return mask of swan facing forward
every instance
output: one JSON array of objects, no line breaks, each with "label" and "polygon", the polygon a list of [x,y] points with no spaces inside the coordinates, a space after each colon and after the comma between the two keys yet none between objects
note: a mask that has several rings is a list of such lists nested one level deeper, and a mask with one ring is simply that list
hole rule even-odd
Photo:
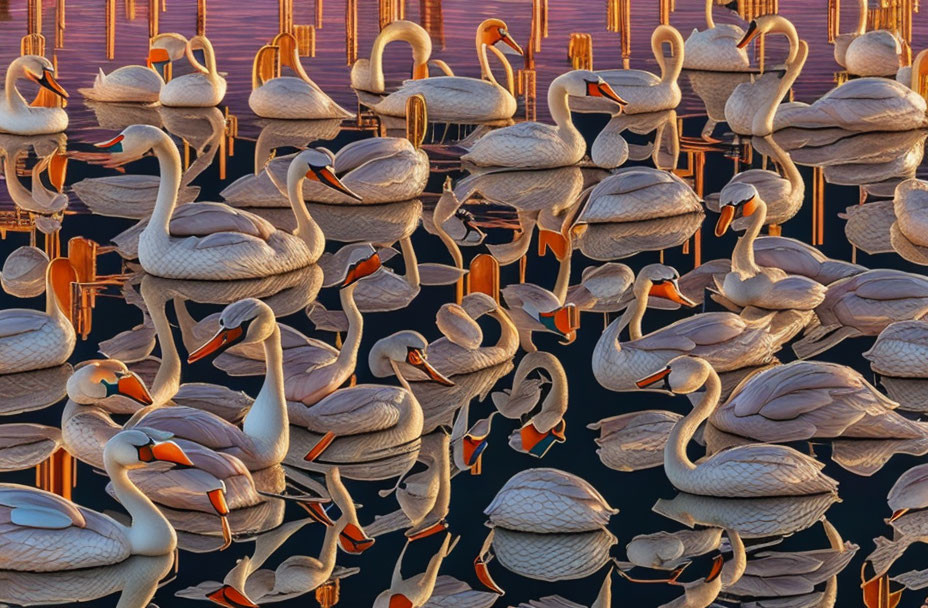
[{"label": "swan facing forward", "polygon": [[694,464],[687,455],[686,448],[700,424],[710,416],[717,406],[721,391],[721,381],[709,362],[695,357],[682,356],[672,359],[666,367],[638,381],[637,386],[642,389],[661,390],[670,394],[689,394],[705,387],[705,393],[693,410],[679,422],[671,433],[664,451],[664,466],[667,477],[676,488],[687,493],[709,496],[746,498],[751,497],[796,496],[835,492],[838,483],[821,472],[823,465],[812,458],[786,446],[754,444],[726,449]]},{"label": "swan facing forward", "polygon": [[158,159],[161,173],[158,195],[151,218],[139,237],[138,256],[142,267],[151,274],[166,278],[207,280],[259,278],[291,271],[315,263],[322,251],[322,234],[306,211],[299,193],[303,179],[313,180],[346,193],[351,193],[338,179],[329,165],[330,158],[321,152],[307,151],[297,156],[288,172],[288,188],[291,206],[297,218],[298,230],[296,235],[277,230],[268,222],[257,216],[219,203],[200,203],[185,205],[175,211],[177,193],[181,178],[179,153],[173,141],[162,130],[146,125],[132,125],[112,140],[97,146],[112,152],[116,161],[128,162],[152,151]]},{"label": "swan facing forward", "polygon": [[12,61],[7,70],[3,95],[0,99],[0,132],[22,135],[34,135],[64,132],[68,125],[68,116],[62,107],[45,107],[39,102],[40,96],[32,104],[28,104],[16,87],[16,82],[24,78],[37,84],[41,87],[64,99],[68,98],[67,92],[58,84],[53,75],[55,70],[50,61],[43,57],[35,55],[25,55]]}]

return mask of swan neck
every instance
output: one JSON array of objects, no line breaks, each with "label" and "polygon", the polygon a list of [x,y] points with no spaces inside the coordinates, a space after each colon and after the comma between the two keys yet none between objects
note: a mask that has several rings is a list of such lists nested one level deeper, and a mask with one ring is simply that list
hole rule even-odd
[{"label": "swan neck", "polygon": [[340,300],[343,311],[347,318],[348,324],[348,330],[335,364],[338,369],[354,370],[357,364],[357,359],[363,328],[363,317],[354,298],[354,292],[358,283],[353,283],[340,291]]},{"label": "swan neck", "polygon": [[161,555],[169,553],[176,545],[176,534],[173,528],[150,499],[145,496],[131,481],[126,469],[105,455],[104,460],[105,469],[113,484],[113,489],[117,499],[129,514],[131,521],[127,533],[132,553],[146,555]]},{"label": "swan neck", "polygon": [[391,359],[389,362],[394,374],[401,385],[411,396],[413,393],[410,385],[401,372],[399,368],[396,363]]},{"label": "swan neck", "polygon": [[284,386],[283,357],[279,327],[274,318],[266,320],[273,323],[273,330],[263,343],[266,365],[265,381],[251,409],[243,421],[243,433],[253,440],[258,447],[274,451],[271,460],[281,461],[289,448],[288,417]]},{"label": "swan neck", "polygon": [[16,81],[20,79],[23,75],[23,69],[14,63],[8,68],[5,79],[5,90],[4,92],[8,110],[13,111],[18,110],[23,108],[27,105],[23,97],[16,86]]},{"label": "swan neck", "polygon": [[670,434],[664,450],[664,464],[668,477],[673,480],[686,476],[695,470],[696,466],[689,458],[686,452],[687,446],[701,423],[709,417],[716,408],[721,394],[721,382],[716,372],[706,364],[708,375],[703,387],[705,391],[703,396],[694,409],[675,425]]},{"label": "swan neck", "polygon": [[420,278],[417,259],[410,237],[407,236],[400,240],[401,253],[404,261],[405,269],[405,277],[407,282],[411,288],[416,289],[420,288]]},{"label": "swan neck", "polygon": [[728,587],[738,582],[742,577],[746,568],[747,562],[747,558],[744,544],[740,535],[736,530],[726,529],[725,533],[728,538],[732,548],[732,552],[733,556],[731,561],[723,566],[721,577],[723,587]]},{"label": "swan neck", "polygon": [[289,202],[296,221],[296,228],[293,234],[301,239],[309,250],[313,252],[316,258],[324,247],[324,234],[318,225],[310,215],[302,197],[302,187],[305,177],[302,170],[298,168],[299,163],[294,163],[294,168],[288,171],[287,189]]},{"label": "swan neck", "polygon": [[150,391],[154,407],[164,405],[176,394],[180,384],[181,370],[181,362],[174,338],[172,329],[165,313],[165,301],[162,297],[152,294],[147,281],[142,282],[141,293],[147,307],[158,338],[161,354],[161,362],[155,377],[152,382]]},{"label": "swan neck", "polygon": [[563,305],[566,299],[568,290],[571,271],[572,244],[568,243],[568,251],[563,260],[560,261],[558,273],[554,287],[553,292],[559,304]]},{"label": "swan neck", "polygon": [[160,179],[159,186],[154,208],[146,231],[149,227],[161,233],[164,237],[168,237],[170,222],[176,203],[181,177],[181,165],[180,156],[177,148],[167,135],[162,134],[163,136],[157,144],[153,147],[153,151],[159,163]]},{"label": "swan neck", "polygon": [[565,87],[560,83],[552,83],[548,91],[547,98],[548,108],[553,120],[557,124],[560,135],[564,140],[568,137],[578,137],[581,135],[574,125],[572,121],[568,103],[568,93]]},{"label": "swan neck", "polygon": [[714,0],[705,0],[705,17],[706,25],[707,29],[715,28],[715,24],[712,13],[713,8]]},{"label": "swan neck", "polygon": [[756,211],[750,216],[752,220],[744,235],[739,238],[735,247],[732,258],[732,271],[749,276],[754,276],[761,272],[755,262],[754,251],[754,243],[766,221],[767,207],[763,200],[758,195],[755,199]]},{"label": "swan neck", "polygon": [[369,90],[374,93],[385,93],[385,79],[383,69],[383,56],[386,46],[392,41],[403,40],[411,45],[415,67],[427,63],[431,53],[431,41],[426,32],[419,26],[413,23],[396,21],[390,24],[375,38],[371,51],[369,62],[369,73],[370,79]]}]

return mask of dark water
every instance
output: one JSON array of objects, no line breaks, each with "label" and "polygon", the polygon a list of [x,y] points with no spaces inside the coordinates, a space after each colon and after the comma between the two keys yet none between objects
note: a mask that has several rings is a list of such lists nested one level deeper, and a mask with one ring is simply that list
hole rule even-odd
[{"label": "dark water", "polygon": [[[480,588],[470,565],[485,536],[483,509],[509,477],[525,468],[543,466],[571,471],[592,483],[619,512],[609,523],[618,541],[611,554],[623,560],[625,544],[636,534],[681,528],[678,524],[650,511],[656,499],[675,495],[661,468],[622,474],[603,467],[595,453],[594,434],[585,425],[608,416],[645,408],[689,412],[687,400],[650,394],[613,393],[600,387],[591,373],[590,356],[602,326],[600,315],[587,314],[575,343],[562,347],[551,334],[536,335],[536,345],[557,355],[570,377],[570,407],[566,416],[569,442],[554,446],[541,461],[509,449],[506,441],[514,426],[508,420],[495,424],[481,475],[455,476],[449,529],[462,539],[440,571]],[[229,90],[224,104],[240,119],[240,136],[223,181],[216,161],[196,179],[201,200],[218,200],[221,188],[253,168],[253,140],[261,128],[247,108],[253,52],[277,31],[277,4],[265,0],[249,3],[211,2],[206,30],[217,51],[219,69],[228,72]],[[870,479],[852,475],[831,462],[827,441],[814,447],[828,474],[839,481],[842,500],[828,511],[828,518],[846,539],[861,546],[852,563],[840,574],[837,606],[861,606],[859,567],[873,548],[873,537],[892,534],[882,520],[889,515],[884,497],[900,473],[923,459],[898,455]],[[144,60],[147,32],[146,7],[140,2],[135,20],[128,20],[123,3],[118,3],[116,61],[104,61],[102,4],[85,1],[67,3],[68,26],[63,49],[56,50],[62,84],[71,91],[90,84],[98,65],[106,70]],[[501,16],[520,43],[528,38],[531,2],[423,2],[408,5],[407,18],[415,20],[441,7],[443,39],[436,52],[464,76],[478,73],[473,49],[473,27],[487,16]],[[537,57],[540,93],[552,77],[566,70],[566,37],[573,31],[593,32],[595,67],[616,67],[619,56],[619,35],[604,31],[605,9],[601,3],[551,1],[549,35]],[[825,1],[808,3],[783,2],[782,14],[791,19],[810,46],[810,58],[795,88],[796,98],[810,101],[831,88],[835,67],[825,37]],[[341,105],[354,108],[344,50],[344,2],[326,1],[323,28],[317,32],[317,57],[303,61],[308,73]],[[417,329],[431,340],[440,336],[432,320],[438,307],[454,298],[454,287],[426,287],[405,311],[366,315],[357,382],[373,381],[364,361],[373,342],[400,329]],[[340,606],[366,606],[388,585],[395,560],[405,541],[399,532],[378,538],[376,545],[360,558],[339,554],[339,565],[360,567],[361,573],[342,582]],[[179,553],[177,576],[158,590],[152,601],[163,607],[196,605],[173,593],[206,580],[220,580],[240,556],[251,554],[254,544],[240,541],[222,553]],[[495,562],[490,566],[496,580],[508,593],[494,605],[507,606],[556,593],[585,606],[594,600],[603,572],[582,580],[547,583],[518,576]],[[70,360],[74,364],[97,356],[97,343],[141,322],[139,311],[119,298],[99,298],[88,338],[79,342]],[[837,213],[858,200],[858,187],[828,185],[825,189],[825,240],[820,249],[830,257],[849,260],[853,253]],[[72,211],[62,224],[61,243],[78,234],[105,243],[132,222],[87,214],[72,194]],[[632,66],[654,69],[647,36],[657,21],[657,6],[633,0]],[[678,587],[630,584],[615,576],[613,606],[657,606],[681,593]],[[87,143],[108,137],[76,94],[70,104],[69,150],[88,150]],[[361,509],[362,524],[396,509],[395,499],[376,495],[393,482],[348,482],[348,488]],[[102,491],[106,480],[81,463],[73,499],[81,505],[118,511],[121,507]],[[0,59],[5,63],[18,53],[18,39],[25,31],[25,4],[11,1],[0,25]],[[183,382],[202,381],[224,384],[256,395],[261,378],[230,378],[207,364],[184,366]],[[272,568],[289,555],[315,555],[322,541],[322,526],[311,525],[298,532],[267,564]],[[161,30],[193,34],[196,3],[173,0],[161,17]],[[806,182],[806,202],[798,215],[783,226],[783,235],[808,241],[811,231],[812,169],[800,167]],[[869,368],[861,355],[873,339],[852,339],[818,358],[851,365],[869,377]],[[710,152],[705,166],[705,193],[718,192],[732,174],[732,161],[720,152]],[[538,258],[534,244],[529,251],[526,280],[551,288],[558,268],[552,257]],[[422,571],[442,538],[435,536],[411,545],[403,562],[406,577]],[[364,57],[377,30],[377,4],[365,1],[359,9],[359,52]],[[729,256],[735,237],[713,238],[711,213],[702,231],[703,261]],[[693,27],[702,27],[702,3],[680,0],[671,21],[685,34]],[[678,114],[685,115],[683,135],[697,136],[704,120],[700,101],[687,90]],[[413,238],[420,262],[447,262],[439,240],[419,229]],[[922,272],[893,253],[871,256],[858,251],[857,262],[871,268],[885,267]],[[783,547],[804,549],[828,546],[817,525],[786,540]],[[928,551],[915,544],[891,571],[895,574],[928,566]],[[58,425],[63,401],[37,412],[5,418],[2,422],[30,421]],[[71,160],[67,183],[108,173],[102,168]],[[663,252],[663,260],[683,273],[693,268],[693,258],[676,247]],[[316,333],[304,313],[281,319],[306,334],[331,341],[332,334]],[[648,311],[645,333],[682,317],[684,313]],[[409,64],[405,54],[390,51],[388,75],[398,79]],[[1,294],[1,307],[42,308],[45,296],[24,301]],[[658,252],[644,252],[622,261],[636,270],[659,259]],[[10,234],[0,245],[0,257],[26,242],[24,234]],[[488,244],[510,241],[512,230],[488,227]],[[33,483],[32,470],[0,475],[3,482]],[[906,591],[900,607],[921,606],[925,591]],[[297,2],[295,22],[309,23],[312,15],[310,2]],[[325,145],[335,150],[361,135],[347,131]],[[155,174],[157,167],[149,159],[129,165],[128,170]],[[473,419],[487,415],[494,406],[489,401],[471,404]],[[335,290],[323,290],[318,299],[331,309],[339,303]],[[579,123],[591,136],[604,120],[585,116]],[[591,262],[575,254],[572,284]],[[503,269],[502,285],[518,281],[517,264]],[[101,257],[101,272],[119,271],[115,256]],[[928,34],[925,20],[915,15],[915,41]],[[51,31],[54,3],[45,2],[46,33]],[[434,174],[426,192],[439,193],[443,175]],[[196,319],[220,307],[190,305]],[[118,594],[90,602],[91,606],[115,606]],[[310,593],[285,605],[316,605]],[[303,511],[289,505],[286,519],[303,517]],[[465,262],[486,247],[464,248]],[[775,58],[783,47],[771,40],[770,51]],[[500,381],[496,390],[510,386],[511,374]],[[784,362],[793,357],[787,349],[779,355]],[[341,244],[328,242],[327,251],[336,251]]]}]

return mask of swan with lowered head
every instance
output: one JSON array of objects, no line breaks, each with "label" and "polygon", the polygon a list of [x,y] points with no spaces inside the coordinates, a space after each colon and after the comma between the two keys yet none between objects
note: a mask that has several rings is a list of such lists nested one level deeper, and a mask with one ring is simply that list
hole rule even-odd
[{"label": "swan with lowered head", "polygon": [[[350,73],[350,84],[357,94],[360,103],[369,106],[374,106],[387,96],[383,64],[383,55],[388,44],[395,41],[403,41],[409,44],[412,50],[412,59],[413,63],[412,76],[414,80],[423,79],[429,77],[429,65],[432,48],[432,42],[426,30],[414,22],[403,20],[397,20],[386,25],[374,39],[369,58],[358,58],[352,66]],[[443,71],[449,75],[453,75],[442,61]]]},{"label": "swan with lowered head", "polygon": [[164,85],[165,72],[164,67],[168,64],[179,59],[185,55],[188,41],[181,34],[165,33],[152,38],[146,66],[132,65],[120,67],[106,75],[100,68],[91,88],[82,88],[77,90],[86,98],[95,101],[121,103],[141,103],[152,104],[158,102],[161,90]]},{"label": "swan with lowered head", "polygon": [[0,132],[18,135],[34,135],[64,132],[68,125],[68,116],[63,108],[55,106],[44,107],[41,94],[32,104],[28,104],[16,87],[16,82],[21,79],[26,79],[36,83],[42,88],[64,99],[68,99],[68,94],[57,82],[54,77],[55,69],[48,59],[35,55],[24,55],[13,60],[7,70],[3,95],[0,99]]},{"label": "swan with lowered head", "polygon": [[836,35],[834,43],[834,60],[852,75],[861,76],[893,76],[902,64],[903,59],[901,42],[895,34],[887,30],[866,31],[868,11],[868,0],[858,0],[858,19],[856,29],[852,32]]},{"label": "swan with lowered head", "polygon": [[[211,43],[205,36],[198,35],[188,39],[186,47],[186,56],[195,71],[172,79],[161,88],[159,99],[162,105],[168,107],[213,107],[222,102],[226,92],[226,79],[219,74],[216,64],[215,53]],[[198,50],[202,52],[203,61],[198,60],[194,52]]]}]

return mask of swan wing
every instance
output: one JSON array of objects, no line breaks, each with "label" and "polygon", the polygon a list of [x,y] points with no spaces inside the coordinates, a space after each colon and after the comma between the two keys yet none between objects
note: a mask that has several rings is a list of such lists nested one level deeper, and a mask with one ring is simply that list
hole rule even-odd
[{"label": "swan wing", "polygon": [[[234,233],[267,240],[276,230],[271,223],[254,214],[219,203],[199,202],[195,204],[184,205],[176,209],[172,216],[170,224],[170,234],[175,237],[187,237],[191,236],[204,237]],[[219,241],[227,240],[231,237],[222,236]]]},{"label": "swan wing", "polygon": [[[35,528],[58,529],[66,528],[70,526],[85,527],[87,523],[81,511],[71,502],[51,493],[12,484],[0,484],[0,507],[5,507],[8,511],[11,522],[19,526]],[[0,514],[6,509],[0,508]]]},{"label": "swan wing", "polygon": [[308,409],[305,416],[309,430],[332,431],[338,434],[357,434],[380,431],[391,428],[398,424],[406,408],[405,404],[411,397],[405,390],[394,387],[373,385],[362,385],[346,389],[338,390]]},{"label": "swan wing", "polygon": [[349,172],[372,160],[387,157],[405,151],[414,151],[412,144],[406,138],[390,137],[377,137],[375,138],[367,138],[352,142],[340,149],[333,159],[333,170],[339,175]]},{"label": "swan wing", "polygon": [[872,276],[867,280],[862,281],[855,290],[856,295],[862,298],[881,301],[911,298],[928,298],[928,280],[920,276],[902,272],[887,273]]},{"label": "swan wing", "polygon": [[51,319],[48,315],[41,311],[37,311],[25,309],[10,309],[5,311],[0,312],[0,339],[31,332],[37,331],[43,328]]},{"label": "swan wing", "polygon": [[196,442],[215,450],[223,450],[237,447],[241,447],[244,435],[240,429],[212,413],[182,406],[175,406],[157,409],[128,424],[138,427],[150,427],[154,429],[167,432],[177,437]]},{"label": "swan wing", "polygon": [[693,351],[696,347],[722,344],[739,336],[748,328],[747,323],[739,316],[732,313],[716,312],[718,313],[704,313],[685,319],[681,320],[632,342],[636,348],[651,350],[663,350],[668,349],[686,351]]}]

